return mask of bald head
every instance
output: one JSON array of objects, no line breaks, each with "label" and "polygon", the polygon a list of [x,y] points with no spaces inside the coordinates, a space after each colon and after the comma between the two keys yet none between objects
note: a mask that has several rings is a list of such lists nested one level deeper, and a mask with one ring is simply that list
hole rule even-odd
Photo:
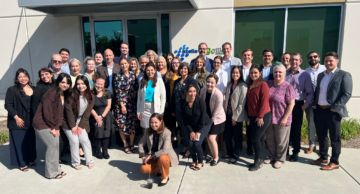
[{"label": "bald head", "polygon": [[114,55],[112,50],[110,49],[106,49],[104,52],[104,56],[107,64],[111,67],[113,64]]},{"label": "bald head", "polygon": [[53,54],[51,58],[51,62],[52,68],[54,72],[57,72],[61,70],[62,62],[62,58],[60,54]]}]

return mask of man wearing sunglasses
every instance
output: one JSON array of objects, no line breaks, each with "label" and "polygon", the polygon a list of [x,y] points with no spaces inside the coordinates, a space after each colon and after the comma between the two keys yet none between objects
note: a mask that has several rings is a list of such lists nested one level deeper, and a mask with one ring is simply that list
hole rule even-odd
[{"label": "man wearing sunglasses", "polygon": [[[314,90],[315,92],[316,87],[318,74],[325,71],[326,67],[325,66],[320,64],[320,56],[317,52],[313,51],[307,55],[307,59],[310,66],[306,69],[304,70],[309,73],[311,78],[311,82]],[[315,136],[316,130],[314,120],[313,110],[310,106],[305,109],[307,121],[308,121],[308,128],[309,148],[305,151],[306,155],[311,153],[316,149],[316,145]]]},{"label": "man wearing sunglasses", "polygon": [[58,76],[61,73],[68,73],[60,67],[62,67],[62,58],[60,54],[53,54],[51,58],[51,60],[49,66],[50,66],[49,68],[52,72],[53,70],[53,75],[56,80]]}]

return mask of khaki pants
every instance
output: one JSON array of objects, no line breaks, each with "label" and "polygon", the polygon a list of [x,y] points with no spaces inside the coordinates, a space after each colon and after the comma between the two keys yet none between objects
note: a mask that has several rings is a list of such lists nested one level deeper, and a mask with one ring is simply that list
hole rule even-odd
[{"label": "khaki pants", "polygon": [[164,179],[168,177],[169,173],[169,169],[171,165],[171,160],[169,156],[170,155],[164,154],[166,155],[161,155],[158,159],[154,160],[155,159],[151,159],[146,163],[148,164],[142,164],[140,170],[141,168],[141,172],[145,174],[150,174],[154,176],[156,176],[160,169],[162,170],[162,179]]},{"label": "khaki pants", "polygon": [[281,163],[285,163],[286,158],[286,154],[289,142],[289,137],[291,124],[280,129],[278,124],[270,124],[267,129],[266,132],[266,140],[269,152],[269,159],[272,161],[280,161]]}]

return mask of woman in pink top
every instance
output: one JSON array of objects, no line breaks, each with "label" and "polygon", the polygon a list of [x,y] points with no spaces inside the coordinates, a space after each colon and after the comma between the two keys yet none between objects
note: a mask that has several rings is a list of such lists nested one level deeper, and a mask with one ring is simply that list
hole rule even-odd
[{"label": "woman in pink top", "polygon": [[285,81],[286,70],[283,65],[279,65],[274,67],[274,80],[270,80],[267,82],[269,87],[269,103],[271,110],[272,115],[271,122],[266,131],[266,140],[269,152],[269,156],[264,162],[265,164],[269,164],[274,161],[274,168],[279,169],[285,161],[286,157],[286,152],[288,148],[288,144],[289,140],[290,130],[292,119],[292,111],[295,104],[295,93],[293,88],[291,84]]},{"label": "woman in pink top", "polygon": [[211,158],[206,161],[206,163],[210,163],[211,166],[216,166],[220,160],[218,156],[218,145],[216,141],[217,135],[223,132],[226,118],[225,112],[223,108],[223,94],[220,90],[216,88],[217,83],[219,79],[216,74],[209,74],[206,79],[206,87],[201,89],[200,93],[200,97],[204,99],[207,109],[207,113],[212,122],[212,124],[208,136],[207,134],[207,139],[211,153]]}]

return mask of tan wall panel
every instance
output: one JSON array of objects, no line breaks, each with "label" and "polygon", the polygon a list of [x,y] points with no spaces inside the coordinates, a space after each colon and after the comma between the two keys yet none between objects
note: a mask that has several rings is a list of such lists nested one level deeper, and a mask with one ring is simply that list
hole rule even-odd
[{"label": "tan wall panel", "polygon": [[234,0],[234,8],[249,7],[255,7],[274,6],[294,5],[314,4],[329,3],[345,3],[345,0],[254,0],[250,1],[246,0]]}]

